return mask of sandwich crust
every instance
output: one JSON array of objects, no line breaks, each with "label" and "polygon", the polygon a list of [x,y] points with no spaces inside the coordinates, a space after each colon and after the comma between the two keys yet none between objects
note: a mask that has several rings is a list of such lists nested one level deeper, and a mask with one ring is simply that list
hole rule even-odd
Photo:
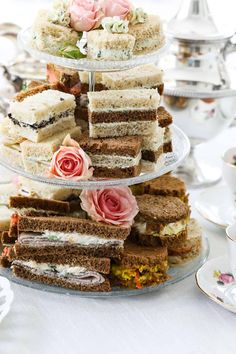
[{"label": "sandwich crust", "polygon": [[86,133],[80,138],[79,143],[80,145],[86,152],[94,154],[102,154],[128,156],[136,157],[140,151],[142,142],[142,136],[128,136],[116,138],[108,138],[94,139],[89,137],[87,133]]},{"label": "sandwich crust", "polygon": [[162,176],[157,178],[151,181],[145,183],[145,192],[149,194],[156,195],[170,196],[182,198],[186,195],[186,187],[184,182],[180,179],[176,177],[169,175],[164,175]]},{"label": "sandwich crust", "polygon": [[173,123],[173,119],[171,114],[162,106],[159,106],[157,110],[157,115],[159,123],[159,125],[163,128],[167,127],[171,124]]},{"label": "sandwich crust", "polygon": [[68,214],[70,211],[70,206],[69,202],[63,201],[59,201],[46,199],[42,199],[30,197],[18,196],[17,196],[10,197],[9,207],[13,208],[20,209],[30,209],[28,210],[33,209],[37,211],[38,210],[46,212],[48,211],[55,212],[55,214]]},{"label": "sandwich crust", "polygon": [[137,219],[141,219],[141,220],[154,222],[157,224],[165,224],[172,223],[178,221],[182,219],[187,219],[189,215],[189,209],[187,205],[182,202],[179,198],[170,196],[157,196],[146,194],[144,194],[136,197],[139,209],[139,213]]},{"label": "sandwich crust", "polygon": [[123,256],[119,262],[119,264],[128,268],[136,265],[139,264],[151,266],[156,265],[156,264],[166,260],[167,258],[167,248],[165,247],[145,247],[129,242],[125,244]]},{"label": "sandwich crust", "polygon": [[86,219],[82,219],[70,217],[63,216],[57,217],[30,217],[20,216],[18,222],[18,231],[33,232],[44,232],[45,230],[59,232],[64,232],[69,233],[78,232],[84,234],[94,235],[109,239],[125,240],[128,236],[130,232],[130,228],[123,228],[116,226],[101,223]]}]

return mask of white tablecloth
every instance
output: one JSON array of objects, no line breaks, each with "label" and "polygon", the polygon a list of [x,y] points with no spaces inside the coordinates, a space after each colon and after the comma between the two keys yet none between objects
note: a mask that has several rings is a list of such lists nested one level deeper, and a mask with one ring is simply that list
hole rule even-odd
[{"label": "white tablecloth", "polygon": [[[12,284],[15,298],[10,312],[0,325],[0,354],[90,354],[94,353],[127,354],[162,353],[171,354],[220,354],[224,353],[231,354],[236,352],[235,334],[236,322],[235,315],[225,310],[212,302],[201,293],[195,284],[194,275],[183,281],[155,293],[135,297],[123,298],[90,299],[46,293]],[[21,25],[30,24],[32,20],[31,14],[40,6],[40,2],[47,3],[47,1],[10,0],[6,1],[0,0],[0,21],[16,20]],[[226,254],[226,243],[223,230],[219,229],[202,219],[196,212],[193,205],[197,195],[202,191],[191,191],[191,198],[193,215],[197,217],[204,229],[205,235],[209,238],[211,250],[210,258]],[[199,149],[199,155],[215,164],[220,165],[220,157],[225,148],[235,144],[236,128],[227,131],[207,145],[202,145]],[[169,17],[175,11],[174,6],[179,0],[166,1],[138,1],[138,4],[144,3]],[[228,11],[227,5],[225,11],[233,16],[235,11]],[[0,168],[0,175],[4,176],[7,172]],[[214,2],[215,9],[223,2]],[[225,0],[230,2],[232,7],[233,1]]]}]

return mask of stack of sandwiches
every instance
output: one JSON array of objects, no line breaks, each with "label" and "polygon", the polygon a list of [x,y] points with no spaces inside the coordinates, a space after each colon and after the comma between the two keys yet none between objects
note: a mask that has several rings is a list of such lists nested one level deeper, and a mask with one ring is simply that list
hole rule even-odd
[{"label": "stack of sandwiches", "polygon": [[[108,139],[109,145],[112,137],[114,145],[118,146],[122,145],[124,140],[121,138],[132,136],[141,136],[143,140],[142,145],[142,157],[141,161],[143,170],[155,170],[162,166],[164,160],[163,152],[172,152],[172,140],[170,126],[172,123],[172,117],[164,108],[160,106],[160,95],[162,95],[164,87],[163,80],[163,72],[154,65],[150,64],[128,70],[124,72],[96,73],[96,77],[95,92],[88,92],[89,86],[89,80],[88,73],[84,72],[79,72],[80,80],[81,94],[77,97],[76,120],[82,127],[88,139],[85,145],[89,147],[95,144],[101,145],[101,141]],[[54,84],[55,77],[59,78],[63,76],[61,72],[63,69],[57,66],[49,65],[47,78]],[[130,173],[130,166],[125,165],[124,168],[129,168],[127,175],[122,172],[121,177],[129,177],[136,176],[140,173],[138,168],[132,168],[133,172]],[[101,164],[96,164],[95,169],[95,175],[102,177],[108,177],[102,172],[102,165],[106,164],[102,160]],[[113,151],[113,156],[120,157],[119,152]],[[108,176],[111,177],[112,169]],[[119,173],[113,177],[119,176]],[[91,153],[88,149],[87,153]]]},{"label": "stack of sandwiches", "polygon": [[78,139],[81,134],[81,128],[76,126],[75,117],[75,110],[76,104],[74,95],[69,94],[58,90],[49,88],[48,85],[41,85],[17,96],[10,106],[10,112],[7,118],[5,118],[1,126],[1,130],[3,138],[0,150],[1,157],[6,161],[10,160],[12,165],[20,167],[30,173],[40,175],[47,175],[50,163],[52,159],[54,152],[58,150],[66,135],[70,134],[73,138]]},{"label": "stack of sandwiches", "polygon": [[200,254],[202,243],[202,231],[196,220],[190,218],[190,208],[188,204],[188,196],[184,182],[173,176],[168,174],[161,177],[134,187],[132,189],[137,201],[139,209],[139,213],[136,218],[132,230],[130,238],[137,244],[152,247],[156,247],[161,245],[167,247],[169,264],[172,265],[179,264],[190,260]]},{"label": "stack of sandwiches", "polygon": [[15,276],[30,280],[82,291],[110,291],[112,287],[118,286],[132,289],[158,285],[168,280],[168,268],[189,261],[200,254],[202,241],[202,231],[195,219],[190,219],[190,212],[185,185],[182,181],[170,175],[165,175],[153,181],[144,183],[133,189],[139,208],[139,212],[135,219],[132,227],[121,227],[91,220],[85,212],[81,210],[80,191],[60,188],[54,186],[46,185],[20,177],[18,186],[5,188],[5,197],[1,199],[7,204],[10,211],[7,224],[1,230],[1,242],[4,247],[0,260],[2,266],[11,267]]}]

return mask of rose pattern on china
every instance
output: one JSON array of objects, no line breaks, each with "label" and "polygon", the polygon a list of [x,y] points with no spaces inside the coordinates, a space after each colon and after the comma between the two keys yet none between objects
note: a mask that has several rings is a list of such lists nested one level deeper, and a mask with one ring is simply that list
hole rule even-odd
[{"label": "rose pattern on china", "polygon": [[88,31],[99,27],[103,14],[101,10],[101,6],[99,5],[98,1],[90,0],[71,0],[69,3],[69,8],[68,8],[70,16],[70,24],[72,28],[79,32]]},{"label": "rose pattern on china", "polygon": [[93,173],[92,163],[90,158],[75,140],[71,139],[70,135],[67,135],[58,151],[54,153],[50,166],[49,173],[50,178],[68,179],[78,181],[83,180],[87,180],[92,177]]},{"label": "rose pattern on china", "polygon": [[131,191],[129,187],[123,187],[118,187],[108,188],[97,190],[83,190],[80,196],[81,202],[81,207],[91,218],[93,220],[123,227],[129,227],[132,225],[133,221],[139,210],[136,200]]},{"label": "rose pattern on china", "polygon": [[219,285],[223,285],[232,283],[234,280],[234,278],[232,274],[230,273],[223,273],[220,271],[214,271],[213,277],[217,279],[217,284]]},{"label": "rose pattern on china", "polygon": [[133,8],[133,7],[130,1],[126,0],[102,0],[101,2],[100,0],[101,7],[105,17],[112,17],[117,16],[121,18],[119,19],[126,19],[129,14]]}]

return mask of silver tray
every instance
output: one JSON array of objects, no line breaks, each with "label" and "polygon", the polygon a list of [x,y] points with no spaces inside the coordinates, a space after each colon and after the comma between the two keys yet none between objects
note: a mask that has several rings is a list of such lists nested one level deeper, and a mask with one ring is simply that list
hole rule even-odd
[{"label": "silver tray", "polygon": [[209,253],[209,243],[207,238],[203,238],[203,244],[201,254],[197,257],[192,260],[182,265],[170,268],[169,272],[170,280],[164,283],[157,286],[147,287],[140,289],[129,290],[121,288],[113,288],[111,292],[83,292],[64,288],[55,286],[46,285],[38,282],[34,282],[15,277],[10,269],[0,268],[0,275],[4,276],[10,281],[19,285],[38,290],[48,292],[66,295],[71,295],[80,297],[97,298],[117,297],[126,296],[131,296],[140,295],[157,291],[165,287],[176,283],[183,280],[193,274],[204,264],[208,257]]}]

